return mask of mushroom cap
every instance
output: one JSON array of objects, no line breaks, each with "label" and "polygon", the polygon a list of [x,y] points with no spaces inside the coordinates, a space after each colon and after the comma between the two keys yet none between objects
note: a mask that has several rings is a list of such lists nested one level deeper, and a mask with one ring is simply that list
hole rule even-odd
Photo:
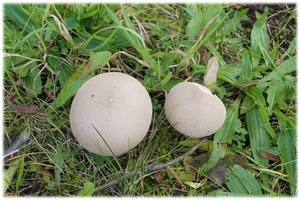
[{"label": "mushroom cap", "polygon": [[220,99],[215,95],[206,87],[197,83],[189,82],[183,82],[174,86],[167,95],[164,107],[165,113],[167,118],[169,122],[176,130],[185,135],[194,138],[200,138],[211,135],[217,131],[221,127],[225,120],[226,114],[226,109],[224,105]]},{"label": "mushroom cap", "polygon": [[108,156],[117,155],[122,155],[140,143],[147,133],[151,122],[152,114],[152,105],[150,97],[147,91],[139,81],[132,77],[122,73],[112,72],[98,75],[90,79],[82,85],[76,94],[71,105],[70,116],[70,121],[72,132],[79,143],[87,150],[96,154]]}]

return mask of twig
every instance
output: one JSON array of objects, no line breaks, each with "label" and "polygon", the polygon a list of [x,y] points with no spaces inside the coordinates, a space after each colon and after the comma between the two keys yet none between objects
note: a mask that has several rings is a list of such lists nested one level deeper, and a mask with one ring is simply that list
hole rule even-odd
[{"label": "twig", "polygon": [[203,142],[207,140],[206,136],[205,138],[202,138],[202,140],[187,152],[171,161],[166,163],[160,163],[154,162],[148,165],[141,169],[137,169],[114,180],[108,183],[103,185],[96,188],[95,188],[94,192],[97,192],[105,189],[115,185],[119,183],[119,182],[134,176],[137,176],[143,173],[146,173],[155,171],[166,168],[182,160],[193,153]]},{"label": "twig", "polygon": [[183,188],[186,192],[187,190],[187,189],[184,184],[174,170],[169,166],[167,168],[172,174],[180,185],[182,190]]}]

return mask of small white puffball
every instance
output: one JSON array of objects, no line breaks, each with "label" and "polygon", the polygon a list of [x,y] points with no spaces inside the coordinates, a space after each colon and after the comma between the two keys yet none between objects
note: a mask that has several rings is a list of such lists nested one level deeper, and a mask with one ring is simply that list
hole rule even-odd
[{"label": "small white puffball", "polygon": [[200,84],[191,82],[183,82],[174,86],[167,95],[164,107],[165,113],[167,118],[169,122],[176,130],[185,135],[194,138],[200,138],[211,135],[217,131],[221,127],[225,120],[226,116],[226,109],[222,101],[215,95],[206,87]]},{"label": "small white puffball", "polygon": [[117,155],[122,155],[140,143],[147,133],[151,122],[152,114],[152,105],[150,97],[143,85],[139,81],[132,77],[122,73],[113,72],[111,73],[103,73],[92,78],[83,84],[76,94],[71,105],[70,116],[70,122],[72,131],[77,141],[87,150],[96,154],[107,156]]}]

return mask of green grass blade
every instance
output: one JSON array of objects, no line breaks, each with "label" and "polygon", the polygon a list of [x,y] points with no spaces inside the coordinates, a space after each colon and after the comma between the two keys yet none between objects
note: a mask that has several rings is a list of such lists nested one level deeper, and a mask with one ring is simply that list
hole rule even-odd
[{"label": "green grass blade", "polygon": [[263,46],[259,45],[260,50],[265,61],[265,64],[268,66],[275,68],[277,67],[273,60],[269,54],[268,49],[267,49]]},{"label": "green grass blade", "polygon": [[206,46],[210,53],[216,57],[217,57],[218,60],[220,64],[220,66],[222,66],[226,65],[226,63],[223,58],[223,57],[216,48],[213,44],[212,42],[208,41],[206,44]]},{"label": "green grass blade", "polygon": [[273,111],[274,113],[278,119],[280,123],[284,123],[284,125],[280,124],[281,128],[282,129],[284,130],[285,128],[289,128],[297,130],[296,129],[296,119],[286,116],[283,112],[278,109],[280,108],[275,107]]},{"label": "green grass blade", "polygon": [[29,33],[35,29],[39,28],[40,27],[36,22],[31,19],[29,14],[27,13],[25,9],[23,9],[20,5],[14,4],[5,4],[4,7],[4,13],[6,18],[7,18],[16,24],[19,28],[23,30],[27,33]]},{"label": "green grass blade", "polygon": [[16,190],[18,190],[18,189],[22,184],[24,174],[24,170],[25,160],[23,155],[20,159],[21,159],[20,166],[19,164],[19,168],[16,184]]},{"label": "green grass blade", "polygon": [[239,26],[241,21],[248,11],[248,8],[244,9],[241,9],[243,10],[237,12],[223,27],[222,30],[223,33],[227,34],[234,30]]},{"label": "green grass blade", "polygon": [[268,74],[260,80],[259,79],[258,86],[261,84],[262,84],[267,81],[275,79],[276,80],[280,80],[285,76],[282,76],[296,71],[297,67],[296,62],[296,56],[293,56],[281,63],[280,65],[273,69],[273,71]]},{"label": "green grass blade", "polygon": [[231,12],[227,13],[221,19],[216,22],[211,22],[214,23],[215,23],[208,31],[205,36],[196,46],[192,46],[187,52],[185,58],[181,60],[180,64],[179,62],[179,67],[185,66],[193,56],[199,49],[199,48],[207,42],[212,35],[221,25],[227,18],[230,13]]},{"label": "green grass blade", "polygon": [[285,58],[286,56],[293,55],[293,51],[294,53],[296,50],[297,43],[296,45],[297,39],[296,41],[297,37],[298,36],[294,37],[294,38],[291,42],[289,47],[284,53],[282,56],[282,58]]},{"label": "green grass blade", "polygon": [[[123,7],[120,8],[122,8],[121,10],[126,23],[129,28],[130,29],[127,29],[123,26],[122,25],[118,18],[115,15],[110,9],[108,6],[104,5],[109,15],[115,24],[116,26],[120,27],[122,32],[124,36],[139,53],[142,57],[149,65],[149,66],[155,68],[152,70],[156,71],[155,66],[154,60],[152,58],[148,49],[144,46],[141,43],[142,40],[138,40],[138,38],[140,38],[138,34],[134,31],[133,26],[128,16],[124,10]],[[130,32],[127,31],[130,30]],[[134,35],[134,36],[132,35],[133,33]],[[130,28],[131,26],[131,30]]]}]

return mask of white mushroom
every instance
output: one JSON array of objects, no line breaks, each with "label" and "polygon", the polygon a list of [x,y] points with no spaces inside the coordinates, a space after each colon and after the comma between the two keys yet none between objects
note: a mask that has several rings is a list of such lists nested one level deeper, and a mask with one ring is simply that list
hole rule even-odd
[{"label": "white mushroom", "polygon": [[174,128],[181,133],[187,136],[194,138],[200,138],[211,135],[217,131],[221,127],[225,120],[226,114],[226,110],[224,105],[221,100],[208,89],[208,88],[197,83],[189,82],[182,82],[173,87],[167,95],[164,107],[167,119]]},{"label": "white mushroom", "polygon": [[140,143],[147,133],[149,128],[152,116],[152,106],[150,97],[146,90],[140,82],[131,76],[121,73],[112,72],[98,75],[87,81],[79,90],[75,96],[72,103],[70,113],[70,120],[72,132],[79,143],[87,150],[96,154],[108,156],[115,155],[122,155]]}]

